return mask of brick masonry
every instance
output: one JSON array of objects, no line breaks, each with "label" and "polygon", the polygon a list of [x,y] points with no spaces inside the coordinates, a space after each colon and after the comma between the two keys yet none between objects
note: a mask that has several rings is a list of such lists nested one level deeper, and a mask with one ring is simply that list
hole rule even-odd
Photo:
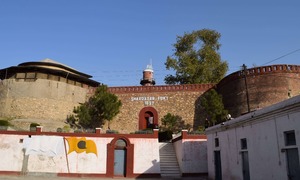
[{"label": "brick masonry", "polygon": [[[300,95],[300,66],[292,65],[274,65],[270,66],[266,66],[248,69],[246,72],[246,77],[248,93],[250,110],[251,111],[271,105],[287,99],[294,96]],[[223,102],[226,108],[232,116],[232,117],[236,117],[248,112],[247,98],[246,94],[245,77],[241,72],[236,72],[224,78],[217,86],[218,91],[223,97]]]}]

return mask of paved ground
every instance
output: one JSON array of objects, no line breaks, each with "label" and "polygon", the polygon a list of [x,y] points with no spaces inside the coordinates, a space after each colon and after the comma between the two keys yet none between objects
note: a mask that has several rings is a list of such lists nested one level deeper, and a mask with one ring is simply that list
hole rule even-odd
[{"label": "paved ground", "polygon": [[[80,178],[66,177],[62,177],[44,176],[6,176],[0,175],[0,180],[54,180],[52,179],[59,180],[102,180],[110,180],[114,179],[121,180],[132,180],[135,178]],[[207,180],[207,178],[199,177],[184,177],[180,178],[138,178],[138,180]]]}]

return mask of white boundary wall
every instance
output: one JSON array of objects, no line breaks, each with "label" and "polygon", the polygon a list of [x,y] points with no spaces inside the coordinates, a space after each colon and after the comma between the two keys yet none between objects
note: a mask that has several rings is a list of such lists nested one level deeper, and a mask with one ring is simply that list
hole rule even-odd
[{"label": "white boundary wall", "polygon": [[176,153],[178,163],[180,168],[183,175],[198,174],[207,174],[208,171],[207,166],[207,142],[206,135],[204,139],[201,135],[188,135],[187,131],[183,129],[182,134],[183,135],[179,138],[175,138],[173,141],[174,148]]},{"label": "white boundary wall", "polygon": [[[51,135],[53,136],[41,135],[17,135],[17,131],[16,134],[0,134],[0,152],[1,156],[0,167],[0,173],[10,172],[9,173],[15,172],[18,173],[55,173],[53,174],[62,173],[91,174],[101,174],[105,175],[107,172],[107,145],[115,138],[111,137],[86,137],[86,140],[90,140],[94,142],[97,148],[97,155],[94,153],[85,153],[87,152],[78,153],[74,151],[68,154],[70,148],[66,139],[61,136]],[[159,144],[157,138],[134,138],[130,137],[129,139],[130,143],[134,145],[133,172],[135,174],[160,174]],[[25,142],[30,138],[41,138],[42,142],[30,146],[31,150],[27,156],[26,153]],[[54,148],[55,144],[53,140],[55,138],[61,138],[62,145],[56,145],[57,148]],[[78,137],[72,136],[78,139],[84,137],[84,135]]]}]

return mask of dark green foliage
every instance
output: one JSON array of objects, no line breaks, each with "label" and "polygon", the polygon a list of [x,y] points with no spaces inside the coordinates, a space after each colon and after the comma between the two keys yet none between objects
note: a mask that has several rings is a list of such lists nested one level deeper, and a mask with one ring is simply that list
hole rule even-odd
[{"label": "dark green foliage", "polygon": [[226,117],[228,113],[228,111],[224,109],[224,105],[222,101],[222,96],[218,94],[216,90],[214,89],[212,89],[207,92],[201,97],[201,106],[204,108],[207,121],[207,126],[211,126],[222,122],[226,120]]},{"label": "dark green foliage", "polygon": [[6,120],[0,120],[0,126],[9,126],[11,124]]},{"label": "dark green foliage", "polygon": [[158,135],[159,135],[159,142],[163,142],[172,140],[172,136],[173,132],[171,130],[168,130],[164,131],[160,131]]},{"label": "dark green foliage", "polygon": [[119,112],[119,110],[122,104],[120,100],[119,101],[117,96],[109,92],[108,93],[108,89],[106,85],[100,85],[96,90],[95,94],[86,102],[77,107],[75,107],[73,111],[75,114],[75,116],[69,116],[67,122],[76,124],[72,126],[76,126],[77,122],[81,126],[85,128],[91,128],[102,127],[106,120],[107,121],[111,121]]},{"label": "dark green foliage", "polygon": [[36,123],[31,123],[30,126],[30,128],[37,128],[35,127],[40,126],[40,124]]},{"label": "dark green foliage", "polygon": [[9,125],[10,127],[10,123],[6,120],[0,120],[0,130],[7,130],[8,128]]},{"label": "dark green foliage", "polygon": [[94,96],[90,98],[89,103],[91,105],[92,109],[92,113],[94,114],[100,119],[111,121],[119,112],[119,110],[122,105],[121,101],[120,100],[119,101],[117,96],[109,92],[107,86],[103,85],[99,87],[98,87]]},{"label": "dark green foliage", "polygon": [[228,69],[228,65],[226,61],[221,61],[220,55],[218,51],[221,45],[218,41],[221,36],[218,32],[208,29],[204,29],[202,30],[194,31],[191,33],[185,33],[184,36],[178,36],[176,44],[174,44],[175,50],[173,57],[168,56],[165,64],[167,69],[172,69],[176,71],[176,75],[166,75],[165,80],[166,84],[189,84],[212,83],[216,83],[220,81],[225,75]]},{"label": "dark green foliage", "polygon": [[161,131],[170,131],[174,133],[177,133],[183,129],[190,129],[191,127],[191,125],[189,124],[185,124],[185,123],[180,116],[176,115],[172,115],[171,113],[167,113],[161,120],[162,124],[161,129]]},{"label": "dark green foliage", "polygon": [[37,123],[31,123],[30,125],[30,129],[29,127],[30,131],[36,131],[36,127],[41,125]]},{"label": "dark green foliage", "polygon": [[120,133],[116,130],[106,130],[106,134],[118,134]]},{"label": "dark green foliage", "polygon": [[204,126],[200,126],[195,130],[190,132],[187,134],[191,134],[200,135],[205,134],[205,127]]},{"label": "dark green foliage", "polygon": [[185,124],[184,120],[181,119],[183,118],[177,115],[173,115],[170,113],[168,113],[161,119],[162,125],[160,128],[159,137],[159,141],[161,142],[168,141],[172,139],[172,135],[177,133],[184,129],[190,130],[191,126],[190,124]]},{"label": "dark green foliage", "polygon": [[76,115],[77,116],[74,116],[70,119],[74,118],[77,119],[79,123],[82,127],[89,128],[93,127],[93,124],[96,123],[92,121],[92,116],[96,114],[93,114],[92,109],[93,108],[89,107],[89,103],[87,102],[83,104],[82,104],[79,106],[75,107],[73,111]]},{"label": "dark green foliage", "polygon": [[141,130],[139,130],[134,132],[134,134],[153,134],[153,129],[149,128]]}]

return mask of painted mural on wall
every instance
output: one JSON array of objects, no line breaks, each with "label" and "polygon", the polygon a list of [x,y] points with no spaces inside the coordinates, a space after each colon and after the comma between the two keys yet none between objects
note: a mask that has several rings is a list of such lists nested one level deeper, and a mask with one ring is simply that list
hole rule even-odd
[{"label": "painted mural on wall", "polygon": [[84,137],[79,138],[75,137],[69,137],[71,138],[66,138],[67,141],[69,146],[69,150],[67,154],[69,154],[75,151],[75,152],[80,153],[84,152],[89,153],[94,153],[97,157],[97,148],[95,142],[92,140],[88,140]]},{"label": "painted mural on wall", "polygon": [[33,137],[24,138],[23,143],[23,148],[25,152],[25,155],[43,155],[51,157],[60,155],[69,154],[73,152],[80,153],[86,152],[87,153],[94,153],[97,157],[97,148],[96,143],[92,140],[88,140],[84,137],[76,138],[78,137],[69,137],[67,138],[59,136],[31,136]]}]

